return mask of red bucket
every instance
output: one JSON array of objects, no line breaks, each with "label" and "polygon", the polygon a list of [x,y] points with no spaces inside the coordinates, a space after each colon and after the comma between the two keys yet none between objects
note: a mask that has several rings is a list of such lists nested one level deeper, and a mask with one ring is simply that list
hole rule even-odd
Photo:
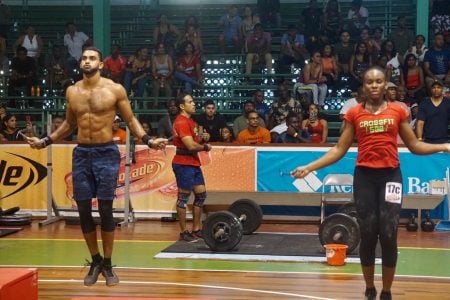
[{"label": "red bucket", "polygon": [[324,245],[326,252],[327,263],[332,266],[340,266],[345,264],[346,253],[348,246],[343,244],[328,244]]}]

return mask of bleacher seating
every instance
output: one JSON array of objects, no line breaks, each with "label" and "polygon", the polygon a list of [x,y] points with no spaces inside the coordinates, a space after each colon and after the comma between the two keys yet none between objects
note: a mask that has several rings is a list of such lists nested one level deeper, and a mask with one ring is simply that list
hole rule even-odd
[{"label": "bleacher seating", "polygon": [[[242,110],[242,104],[256,87],[263,89],[268,103],[276,99],[276,84],[280,78],[295,79],[297,74],[278,74],[270,77],[262,72],[251,77],[251,84],[242,84],[244,78],[245,56],[241,53],[226,55],[218,55],[218,41],[219,29],[216,24],[220,17],[227,12],[228,4],[207,4],[203,2],[199,5],[183,5],[182,9],[174,5],[164,5],[156,9],[148,5],[111,5],[111,42],[120,44],[124,55],[129,56],[140,46],[153,47],[152,35],[158,14],[162,12],[166,13],[171,23],[182,29],[186,17],[193,15],[199,18],[205,50],[206,62],[203,67],[204,77],[204,88],[194,91],[195,99],[200,103],[205,99],[212,99],[216,101],[219,112],[225,115],[230,123]],[[41,35],[45,43],[45,51],[48,52],[52,44],[62,43],[66,21],[74,21],[79,29],[92,37],[93,12],[91,6],[38,5],[18,6],[10,5],[14,22],[8,43],[8,55],[12,57],[11,46],[25,24],[34,24],[37,33]],[[409,24],[414,24],[415,9],[414,0],[401,0],[395,1],[376,0],[363,2],[369,10],[371,26],[380,26],[385,29],[385,34],[389,33],[388,28],[392,28],[398,15],[407,15]],[[297,24],[302,11],[309,1],[293,3],[282,3],[281,9],[282,21],[282,28],[271,28],[275,32],[273,52],[275,63],[279,52],[280,35],[291,22]],[[327,108],[324,112],[330,123],[330,136],[337,137],[340,124],[338,113],[341,104],[345,99],[341,97],[329,97],[326,101]],[[145,97],[141,99],[132,99],[133,107],[137,115],[149,117],[154,124],[165,111],[164,105],[165,101],[158,101],[162,106],[157,109],[146,109],[145,102],[153,102],[151,98]],[[45,109],[52,112],[64,110],[63,102],[60,97],[53,97],[48,90],[43,99]],[[341,11],[344,19],[350,6],[350,1],[341,2]],[[39,109],[36,108],[37,120],[45,121],[45,116],[38,113]],[[241,14],[246,3],[237,2]],[[43,122],[39,127],[46,128]]]}]

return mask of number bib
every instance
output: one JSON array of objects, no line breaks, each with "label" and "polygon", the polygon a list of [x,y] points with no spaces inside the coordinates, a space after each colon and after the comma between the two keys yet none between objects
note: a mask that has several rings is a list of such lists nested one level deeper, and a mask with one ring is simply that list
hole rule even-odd
[{"label": "number bib", "polygon": [[397,204],[401,204],[402,198],[402,184],[397,182],[387,182],[386,184],[385,197],[385,201],[388,202]]}]

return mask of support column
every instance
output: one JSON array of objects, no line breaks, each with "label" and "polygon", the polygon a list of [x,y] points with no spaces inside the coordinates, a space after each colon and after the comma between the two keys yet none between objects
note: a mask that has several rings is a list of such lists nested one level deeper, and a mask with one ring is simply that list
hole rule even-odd
[{"label": "support column", "polygon": [[111,46],[111,21],[110,4],[110,0],[96,0],[92,1],[93,9],[93,34],[94,46],[98,48],[102,51],[104,57],[110,54]]},{"label": "support column", "polygon": [[424,35],[426,39],[426,43],[430,42],[428,38],[429,28],[429,0],[417,0],[416,15],[416,33]]}]

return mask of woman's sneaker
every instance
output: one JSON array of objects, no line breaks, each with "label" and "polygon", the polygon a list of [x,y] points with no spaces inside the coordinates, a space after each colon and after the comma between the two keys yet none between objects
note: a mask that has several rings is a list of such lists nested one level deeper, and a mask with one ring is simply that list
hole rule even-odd
[{"label": "woman's sneaker", "polygon": [[104,277],[106,281],[106,285],[109,286],[113,286],[119,283],[119,279],[115,272],[114,271],[111,265],[104,265],[102,270],[102,274]]},{"label": "woman's sneaker", "polygon": [[185,231],[181,233],[180,234],[179,240],[185,241],[190,243],[197,242],[198,240],[198,238],[193,235],[193,234],[186,230],[187,231]]},{"label": "woman's sneaker", "polygon": [[91,262],[87,261],[87,264],[84,266],[90,266],[90,268],[88,274],[85,276],[84,281],[84,285],[89,286],[90,286],[96,283],[98,279],[99,274],[102,272],[103,267],[103,263],[102,261],[98,262]]}]

